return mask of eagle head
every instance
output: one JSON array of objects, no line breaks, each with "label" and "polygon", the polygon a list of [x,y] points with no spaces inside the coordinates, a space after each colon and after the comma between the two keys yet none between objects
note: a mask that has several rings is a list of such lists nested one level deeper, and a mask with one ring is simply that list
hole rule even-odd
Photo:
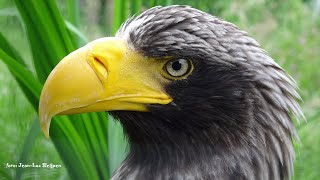
[{"label": "eagle head", "polygon": [[58,114],[72,114],[86,112],[107,111],[121,123],[130,145],[129,154],[115,174],[112,179],[282,179],[289,179],[293,169],[294,152],[292,138],[298,138],[291,116],[304,117],[297,102],[299,98],[294,80],[262,49],[256,41],[234,25],[202,11],[186,6],[153,7],[136,17],[129,18],[120,28],[115,37],[98,39],[77,50],[64,58],[51,73],[46,82],[41,95],[39,112],[43,130],[47,136],[51,118]]}]

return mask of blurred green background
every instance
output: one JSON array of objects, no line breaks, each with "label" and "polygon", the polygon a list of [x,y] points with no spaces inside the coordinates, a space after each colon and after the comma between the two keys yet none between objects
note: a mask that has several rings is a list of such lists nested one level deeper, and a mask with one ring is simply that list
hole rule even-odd
[{"label": "blurred green background", "polygon": [[[81,0],[77,1],[71,0],[61,0],[51,1],[57,6],[68,27],[73,34],[69,35],[78,37],[76,42],[77,46],[84,45],[86,41],[90,41],[101,37],[112,36],[123,20],[135,13],[156,5],[187,4],[220,17],[235,24],[242,29],[246,31],[259,42],[262,47],[268,51],[269,55],[289,73],[298,83],[303,101],[301,105],[306,116],[307,122],[296,123],[301,140],[301,145],[297,145],[295,166],[294,179],[310,179],[315,180],[320,178],[320,39],[320,0],[285,0],[281,1],[273,0],[200,0],[196,1],[190,0],[137,0],[133,1],[115,0]],[[53,143],[45,138],[38,128],[34,126],[34,122],[38,123],[37,114],[6,65],[0,60],[0,179],[71,179]],[[16,7],[20,1],[0,0],[0,32],[20,55],[26,65],[25,67],[35,76],[41,79],[37,73],[33,59],[36,53],[26,32],[26,25],[19,12]],[[25,163],[49,162],[55,164],[61,164],[62,168],[53,169],[39,168],[26,168],[22,171],[17,168],[5,168],[6,163],[15,163],[20,162],[22,157]],[[122,159],[124,155],[119,155],[118,159],[116,165]],[[122,145],[108,148],[123,148]],[[117,167],[109,167],[110,172]],[[123,152],[123,149],[115,149],[113,150]],[[33,0],[30,6],[38,2]],[[39,53],[44,49],[38,48]],[[52,47],[42,47],[48,49]],[[21,176],[16,175],[21,172]]]}]

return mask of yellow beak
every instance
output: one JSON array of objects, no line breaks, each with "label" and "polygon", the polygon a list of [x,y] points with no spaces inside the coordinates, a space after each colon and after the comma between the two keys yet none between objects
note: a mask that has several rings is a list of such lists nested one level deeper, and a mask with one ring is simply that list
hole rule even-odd
[{"label": "yellow beak", "polygon": [[39,116],[44,134],[48,137],[51,118],[56,114],[62,115],[89,112],[95,112],[119,110],[147,111],[147,104],[169,104],[172,100],[163,90],[161,82],[156,79],[154,73],[159,69],[159,65],[150,61],[127,47],[123,40],[115,38],[103,38],[94,41],[66,56],[53,70],[46,81],[40,97],[39,112]]}]

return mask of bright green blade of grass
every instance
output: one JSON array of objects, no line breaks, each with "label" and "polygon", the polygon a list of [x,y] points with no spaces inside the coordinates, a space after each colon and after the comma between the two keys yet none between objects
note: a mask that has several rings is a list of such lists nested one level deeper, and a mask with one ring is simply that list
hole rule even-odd
[{"label": "bright green blade of grass", "polygon": [[[88,157],[89,151],[86,147],[81,141],[81,138],[73,127],[70,122],[65,122],[70,120],[69,118],[65,117],[62,123],[65,123],[66,125],[61,124],[59,128],[61,127],[65,129],[67,128],[70,133],[66,133],[66,135],[56,139],[52,138],[57,148],[59,152],[63,152],[64,154],[60,154],[65,163],[70,174],[74,179],[78,179],[84,177],[90,177],[98,179],[99,177],[96,167],[94,166],[95,162]],[[32,75],[30,71],[26,70],[24,66],[19,63],[8,55],[0,48],[0,59],[6,64],[8,68],[16,79],[21,82],[21,86],[26,87],[26,90],[30,90],[31,94],[35,97],[34,102],[36,102],[36,108],[38,103],[42,86]],[[23,148],[22,157],[24,157],[23,161],[27,160],[26,152],[28,152],[32,146],[29,146],[34,139],[34,134],[35,130],[31,129],[31,137],[27,138],[28,142],[26,148]],[[16,177],[17,179],[21,178],[22,172],[18,169]],[[86,171],[77,172],[80,165],[82,166],[82,169],[86,169]],[[55,127],[56,121],[52,121],[52,126]],[[100,166],[100,168],[109,168],[106,164],[105,166]],[[102,157],[98,157],[95,159],[104,159],[105,155]],[[93,122],[94,121],[99,122],[98,120],[91,118]],[[107,142],[101,142],[101,144],[107,145]],[[74,139],[79,139],[80,142],[74,141]],[[100,177],[108,177],[108,174],[105,175]],[[106,121],[106,118],[100,120]],[[56,135],[60,133],[52,133]],[[103,140],[107,140],[106,136]],[[87,167],[88,164],[92,167]],[[79,150],[79,152],[73,152]],[[106,150],[105,153],[102,154],[107,154]],[[89,152],[92,154],[95,152]],[[105,129],[107,130],[107,126]],[[84,121],[85,119],[81,120]],[[105,150],[106,148],[102,149]],[[10,50],[7,51],[10,52]]]},{"label": "bright green blade of grass", "polygon": [[12,178],[10,174],[8,173],[7,169],[2,168],[1,170],[0,168],[0,177],[1,177],[5,180],[11,180]]},{"label": "bright green blade of grass", "polygon": [[[36,137],[39,135],[40,131],[39,121],[36,117],[24,141],[24,143],[21,154],[17,163],[27,164],[27,161],[30,153],[35,142]],[[16,170],[15,179],[17,180],[21,179],[24,168],[16,168]]]},{"label": "bright green blade of grass", "polygon": [[110,157],[109,161],[110,173],[112,173],[118,168],[120,164],[124,159],[127,153],[128,147],[127,141],[126,141],[124,136],[122,127],[118,122],[114,120],[112,116],[109,115],[109,119],[110,119],[108,127],[109,129],[109,157]]},{"label": "bright green blade of grass", "polygon": [[9,7],[10,8],[6,8],[0,9],[0,16],[16,16],[18,14],[16,10],[16,9]]},{"label": "bright green blade of grass", "polygon": [[134,15],[139,13],[142,5],[142,0],[132,0],[130,6],[131,4],[131,9],[130,7],[131,11],[131,15]]},{"label": "bright green blade of grass", "polygon": [[128,13],[129,1],[127,0],[116,0],[118,1],[114,1],[114,8],[113,25],[112,30],[113,34],[115,34],[120,26],[128,17]]},{"label": "bright green blade of grass", "polygon": [[13,48],[2,34],[0,31],[0,48],[4,50],[2,51],[5,51],[8,55],[12,57],[18,62],[22,65],[26,67],[26,66],[22,58],[17,51]]},{"label": "bright green blade of grass", "polygon": [[0,51],[0,59],[6,64],[8,68],[11,72],[14,77],[22,84],[26,91],[27,91],[34,97],[35,97],[34,101],[37,102],[38,102],[42,86],[41,85],[33,76],[30,71],[29,72],[26,68],[11,57],[4,51],[1,48]]},{"label": "bright green blade of grass", "polygon": [[[78,27],[80,23],[80,19],[79,4],[78,0],[67,0],[66,3],[67,13],[66,17],[67,21],[75,27]],[[79,45],[80,41],[79,43],[80,40],[79,38],[80,36],[75,35],[77,34],[72,34],[71,37],[74,44]]]},{"label": "bright green blade of grass", "polygon": [[[10,63],[10,60],[14,60],[15,61],[21,65],[21,69],[26,68],[26,66],[22,58],[19,54],[9,43],[1,33],[0,34],[0,49],[2,49],[8,56],[12,57],[12,59],[8,59],[8,58],[2,60],[5,61],[6,61],[7,66],[10,66],[9,69],[13,70],[15,69],[14,64]],[[19,85],[22,89],[27,98],[31,104],[32,104],[35,109],[38,108],[38,101],[37,96],[40,94],[36,94],[32,92],[31,93],[32,89],[28,88],[22,81],[21,83],[22,80],[16,78],[16,75],[15,77]],[[28,74],[28,77],[34,81],[36,81],[30,71]],[[8,63],[12,64],[11,66],[9,65],[8,64]],[[9,62],[7,61],[5,60],[9,60]]]},{"label": "bright green blade of grass", "polygon": [[75,26],[79,26],[80,22],[80,16],[79,18],[80,13],[79,8],[79,4],[78,0],[68,0],[66,1],[67,15],[67,20]]},{"label": "bright green blade of grass", "polygon": [[37,0],[23,1],[15,0],[15,3],[22,18],[27,32],[28,38],[33,56],[34,64],[40,82],[44,83],[47,77],[52,69],[65,55],[69,53],[77,47],[72,43],[72,42],[61,16],[56,6],[54,1],[50,0],[46,1],[35,1]]},{"label": "bright green blade of grass", "polygon": [[[34,77],[31,72],[26,69],[26,66],[20,56],[17,52],[0,33],[0,59],[6,64],[8,68],[14,76],[26,96],[35,109],[37,109],[39,100],[40,93],[42,86]],[[37,119],[33,124],[26,138],[25,139],[21,154],[17,163],[27,164],[26,163],[27,160],[36,138],[40,131],[39,121]],[[24,168],[16,168],[15,179],[21,179]],[[12,57],[8,56],[9,53]]]},{"label": "bright green blade of grass", "polygon": [[172,0],[158,0],[156,4],[159,5],[163,6],[167,6],[172,4]]},{"label": "bright green blade of grass", "polygon": [[65,23],[68,29],[72,34],[73,32],[73,35],[77,36],[77,42],[81,47],[81,45],[85,45],[86,42],[88,42],[88,40],[82,32],[80,32],[80,30],[72,24],[70,22],[66,21],[65,22]]},{"label": "bright green blade of grass", "polygon": [[[78,131],[82,131],[84,130],[74,126],[73,122],[75,119],[64,116],[60,116],[54,118],[50,129],[51,133],[50,137],[54,143],[56,148],[66,167],[71,178],[74,179],[99,179],[100,176],[97,171],[97,165],[92,157],[96,155],[93,154],[88,146],[86,146],[85,137],[82,137]],[[82,121],[79,118],[78,121]]]},{"label": "bright green blade of grass", "polygon": [[157,2],[157,0],[150,0],[149,3],[149,7],[153,7],[159,5]]}]

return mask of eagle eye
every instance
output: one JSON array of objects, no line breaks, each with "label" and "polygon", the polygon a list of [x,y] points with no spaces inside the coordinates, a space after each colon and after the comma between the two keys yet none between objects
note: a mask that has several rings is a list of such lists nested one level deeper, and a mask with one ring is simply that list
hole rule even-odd
[{"label": "eagle eye", "polygon": [[164,69],[165,70],[167,74],[171,76],[171,78],[179,78],[184,77],[190,73],[192,69],[192,64],[190,60],[184,59],[174,59],[169,61],[165,64]]}]

